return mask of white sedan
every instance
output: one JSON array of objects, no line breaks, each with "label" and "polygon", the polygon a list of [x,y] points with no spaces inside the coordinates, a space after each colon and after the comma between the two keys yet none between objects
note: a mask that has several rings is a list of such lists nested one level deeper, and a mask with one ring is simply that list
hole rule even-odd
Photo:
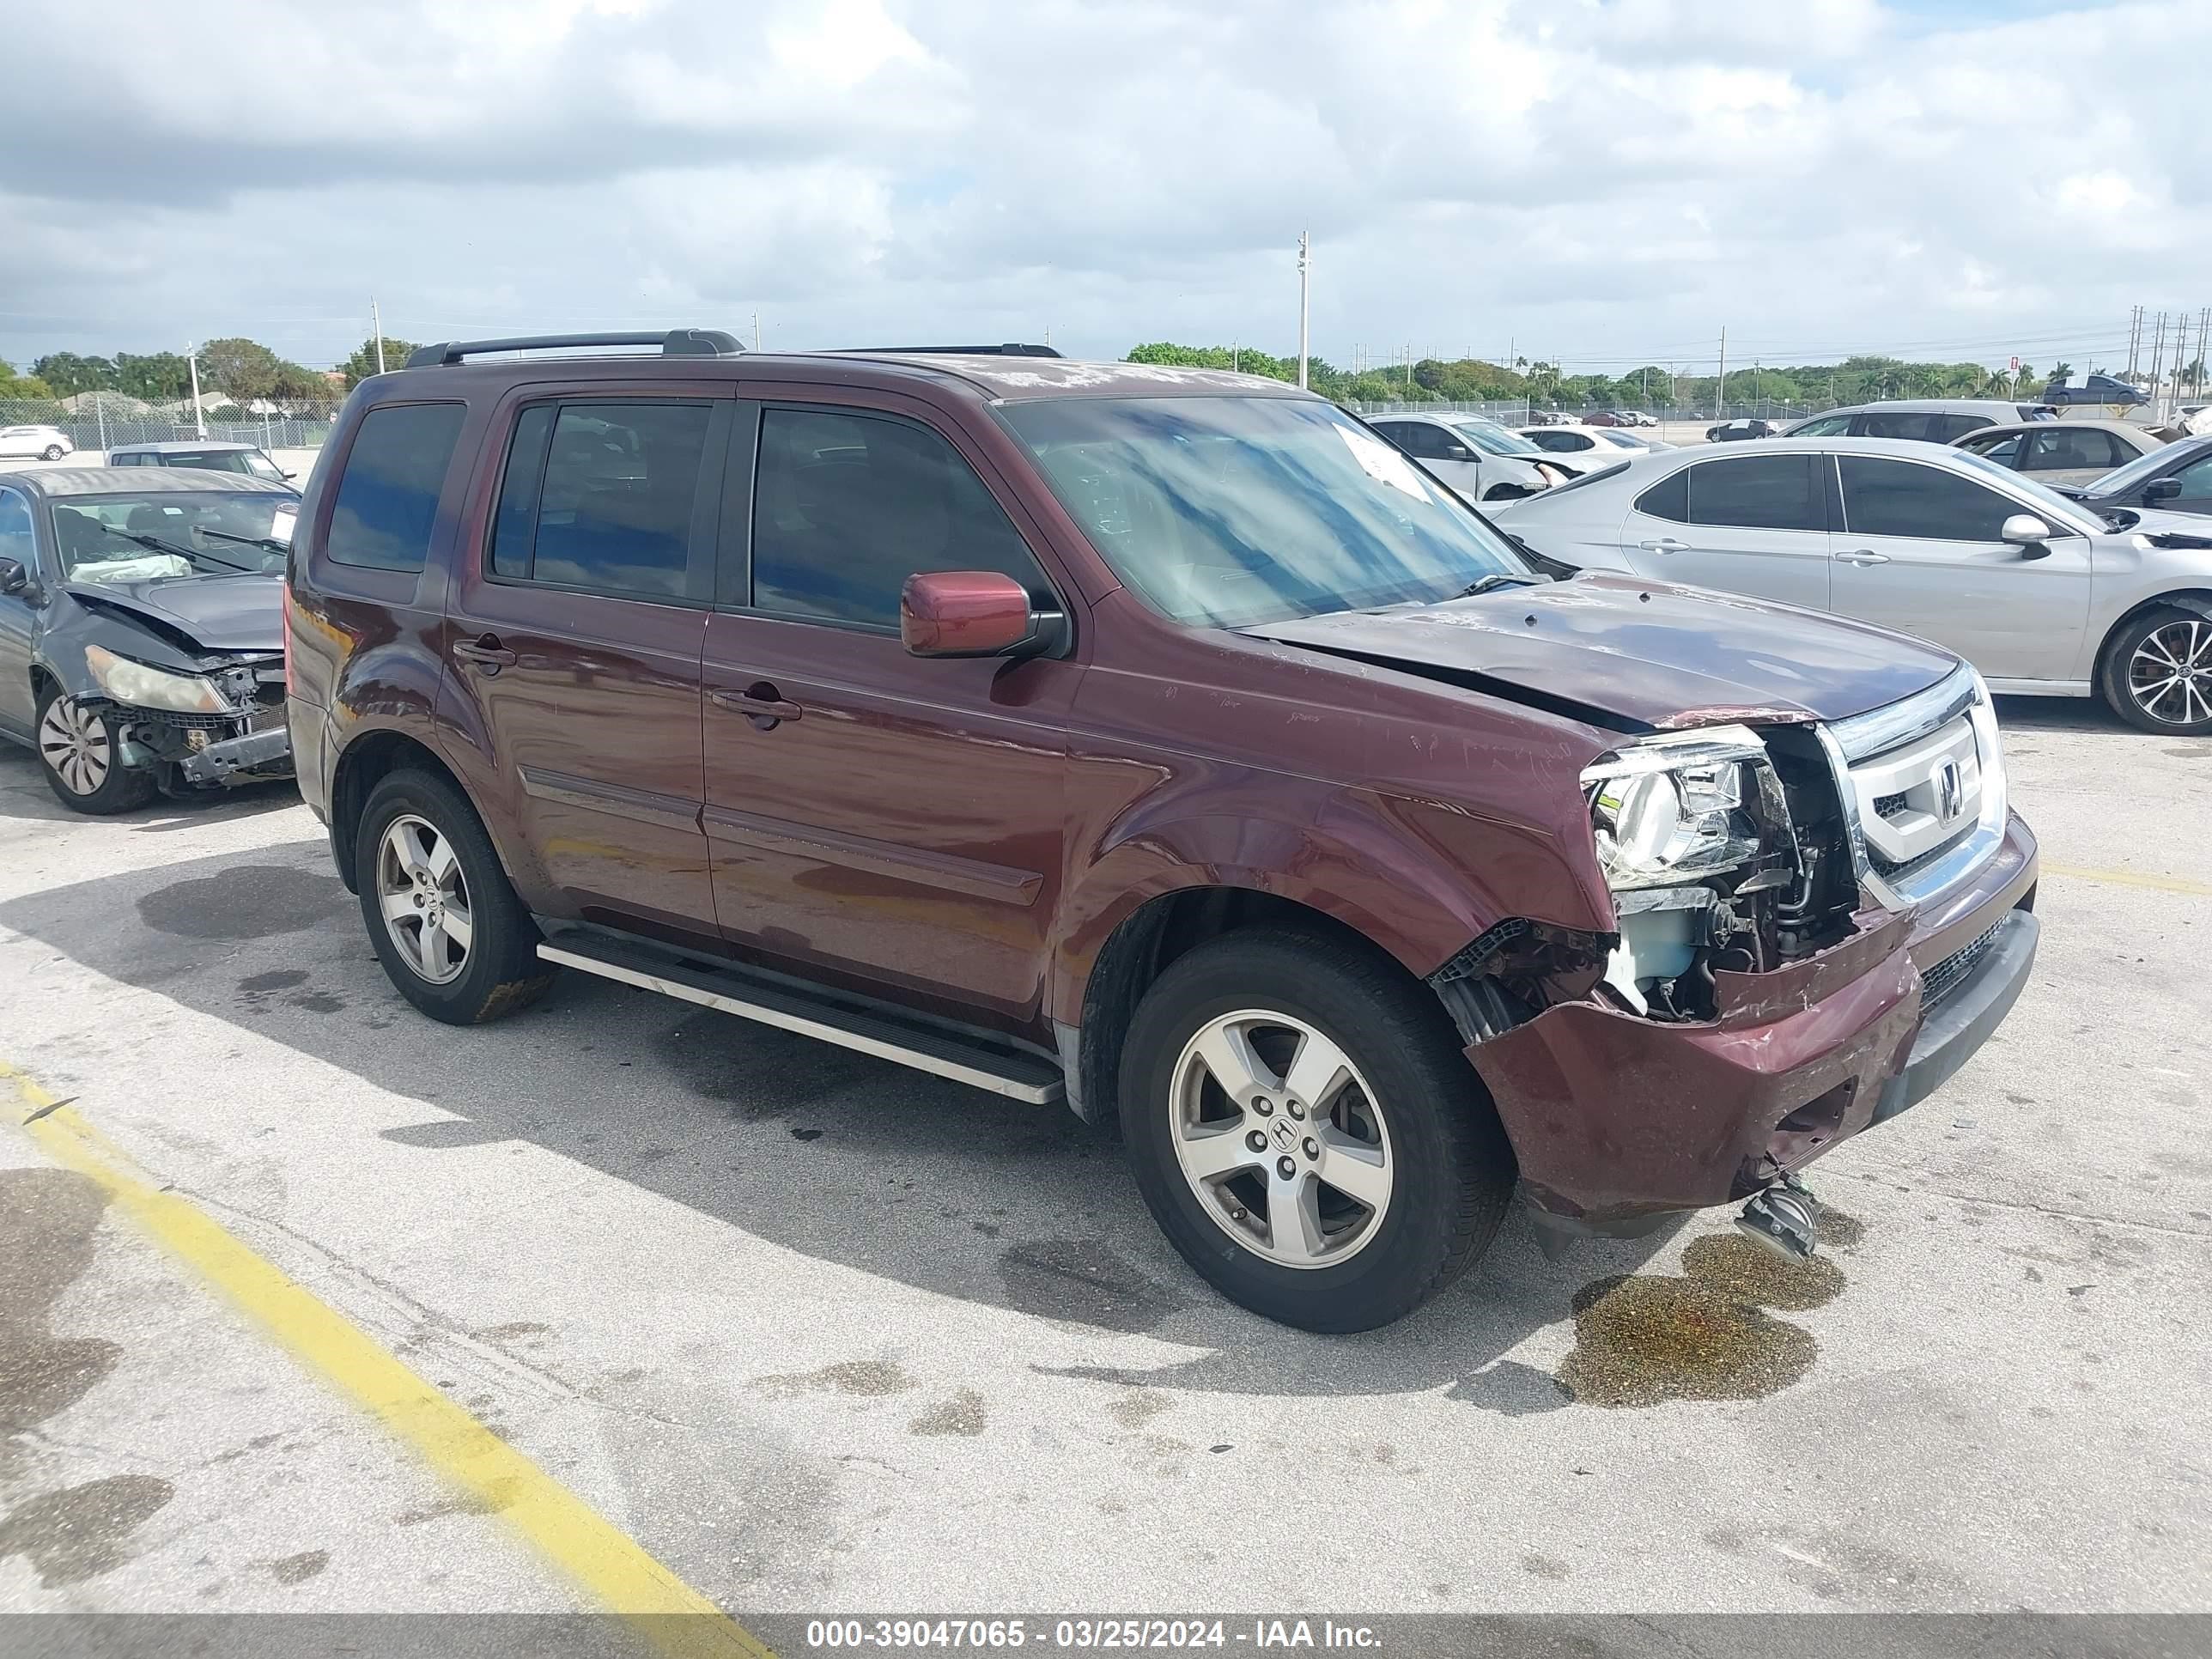
[{"label": "white sedan", "polygon": [[1834,438],[1769,440],[1741,449],[1703,447],[1630,457],[1567,486],[1487,509],[1538,551],[1576,566],[1747,594],[1854,617],[1936,641],[1969,659],[2000,692],[2100,698],[2132,726],[2166,735],[2212,735],[2212,543],[2198,517],[2148,510],[2094,510],[1966,451],[1907,441]]},{"label": "white sedan", "polygon": [[0,428],[0,457],[33,457],[48,460],[60,460],[77,447],[67,434],[51,425],[16,425]]},{"label": "white sedan", "polygon": [[1669,447],[1660,441],[1623,428],[1566,423],[1522,428],[1519,434],[1544,451],[1550,459],[1561,462],[1581,475],[1627,454],[1638,454]]}]

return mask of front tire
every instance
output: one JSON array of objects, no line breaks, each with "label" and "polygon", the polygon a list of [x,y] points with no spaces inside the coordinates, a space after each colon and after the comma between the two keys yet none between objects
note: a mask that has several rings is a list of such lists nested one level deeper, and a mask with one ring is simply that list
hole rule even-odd
[{"label": "front tire", "polygon": [[374,948],[396,988],[422,1012],[447,1024],[467,1024],[495,1019],[529,1006],[550,983],[554,974],[535,954],[541,936],[508,879],[477,813],[456,786],[424,770],[401,770],[386,776],[373,790],[356,832],[355,863],[362,909]]},{"label": "front tire", "polygon": [[1170,965],[1140,1002],[1124,1044],[1120,1110],[1135,1180],[1158,1223],[1192,1267],[1231,1301],[1283,1323],[1315,1332],[1352,1333],[1388,1325],[1455,1280],[1486,1248],[1501,1223],[1514,1178],[1513,1156],[1497,1117],[1443,1012],[1387,960],[1358,943],[1287,928],[1241,931],[1195,948]]},{"label": "front tire", "polygon": [[2104,654],[2099,686],[2106,704],[2123,720],[2137,729],[2162,735],[2193,737],[2212,734],[2212,620],[2175,606],[2154,606],[2118,629]]},{"label": "front tire", "polygon": [[36,742],[46,781],[58,799],[69,809],[89,816],[113,816],[142,805],[156,793],[156,782],[148,771],[125,765],[121,759],[121,728],[110,713],[64,696],[51,685],[41,693],[37,707]]}]

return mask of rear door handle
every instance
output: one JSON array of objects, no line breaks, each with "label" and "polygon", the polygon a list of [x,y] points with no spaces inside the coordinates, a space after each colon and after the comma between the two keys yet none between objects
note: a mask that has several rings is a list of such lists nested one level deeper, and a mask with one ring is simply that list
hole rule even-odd
[{"label": "rear door handle", "polygon": [[1670,537],[1664,537],[1639,542],[1638,546],[1643,550],[1661,553],[1671,553],[1690,550],[1691,544]]},{"label": "rear door handle", "polygon": [[495,635],[485,634],[475,640],[457,641],[452,647],[452,653],[456,658],[479,666],[488,675],[495,674],[501,667],[514,665],[519,659],[517,653],[502,646]]},{"label": "rear door handle", "polygon": [[1890,562],[1889,556],[1869,549],[1863,549],[1841,553],[1836,556],[1839,560],[1861,568],[1885,564]]},{"label": "rear door handle", "polygon": [[763,730],[770,729],[779,722],[800,719],[804,712],[802,707],[782,698],[774,685],[762,681],[742,690],[720,688],[709,692],[710,699],[719,707],[743,714]]}]

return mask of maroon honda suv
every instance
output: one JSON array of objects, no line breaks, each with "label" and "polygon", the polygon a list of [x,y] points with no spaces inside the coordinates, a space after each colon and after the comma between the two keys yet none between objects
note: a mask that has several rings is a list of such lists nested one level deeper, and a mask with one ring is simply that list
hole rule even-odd
[{"label": "maroon honda suv", "polygon": [[290,726],[299,776],[392,983],[425,1014],[463,1024],[521,1008],[566,966],[1118,1126],[1146,1203],[1195,1271],[1243,1306],[1317,1331],[1370,1328],[1416,1307],[1482,1253],[1517,1191],[1547,1237],[1645,1231],[1680,1211],[1738,1202],[1746,1228],[1789,1254],[1813,1249],[1807,1163],[1938,1087],[2005,1018],[2033,965],[2036,843],[2009,810],[1990,699],[1972,670],[1933,646],[1824,615],[1550,565],[1346,412],[1285,385],[1226,373],[1066,361],[1033,347],[750,355],[719,331],[434,345],[354,392],[308,487],[291,556],[286,627]]}]

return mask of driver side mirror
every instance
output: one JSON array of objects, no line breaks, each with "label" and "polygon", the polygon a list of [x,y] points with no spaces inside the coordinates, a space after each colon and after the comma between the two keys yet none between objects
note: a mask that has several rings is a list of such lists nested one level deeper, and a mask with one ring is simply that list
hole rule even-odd
[{"label": "driver side mirror", "polygon": [[2182,491],[2182,484],[2179,477],[2169,476],[2154,480],[2145,485],[2141,493],[2141,500],[2147,504],[2172,500],[2179,496]]},{"label": "driver side mirror", "polygon": [[919,657],[970,658],[1030,656],[1054,648],[1063,636],[1066,619],[1060,612],[1036,611],[1025,589],[1008,575],[988,571],[939,571],[911,574],[903,585],[900,604],[900,633],[907,652]]},{"label": "driver side mirror", "polygon": [[1464,445],[1452,443],[1446,446],[1443,459],[1456,462],[1470,462],[1476,459],[1473,452]]},{"label": "driver side mirror", "polygon": [[2007,518],[2001,526],[2000,538],[2003,542],[2020,547],[2024,559],[2033,560],[2049,556],[2051,550],[2046,544],[2053,532],[2041,518],[2027,514],[2016,514]]},{"label": "driver side mirror", "polygon": [[15,559],[0,557],[0,595],[14,595],[23,592],[28,585],[27,574],[24,566]]}]

